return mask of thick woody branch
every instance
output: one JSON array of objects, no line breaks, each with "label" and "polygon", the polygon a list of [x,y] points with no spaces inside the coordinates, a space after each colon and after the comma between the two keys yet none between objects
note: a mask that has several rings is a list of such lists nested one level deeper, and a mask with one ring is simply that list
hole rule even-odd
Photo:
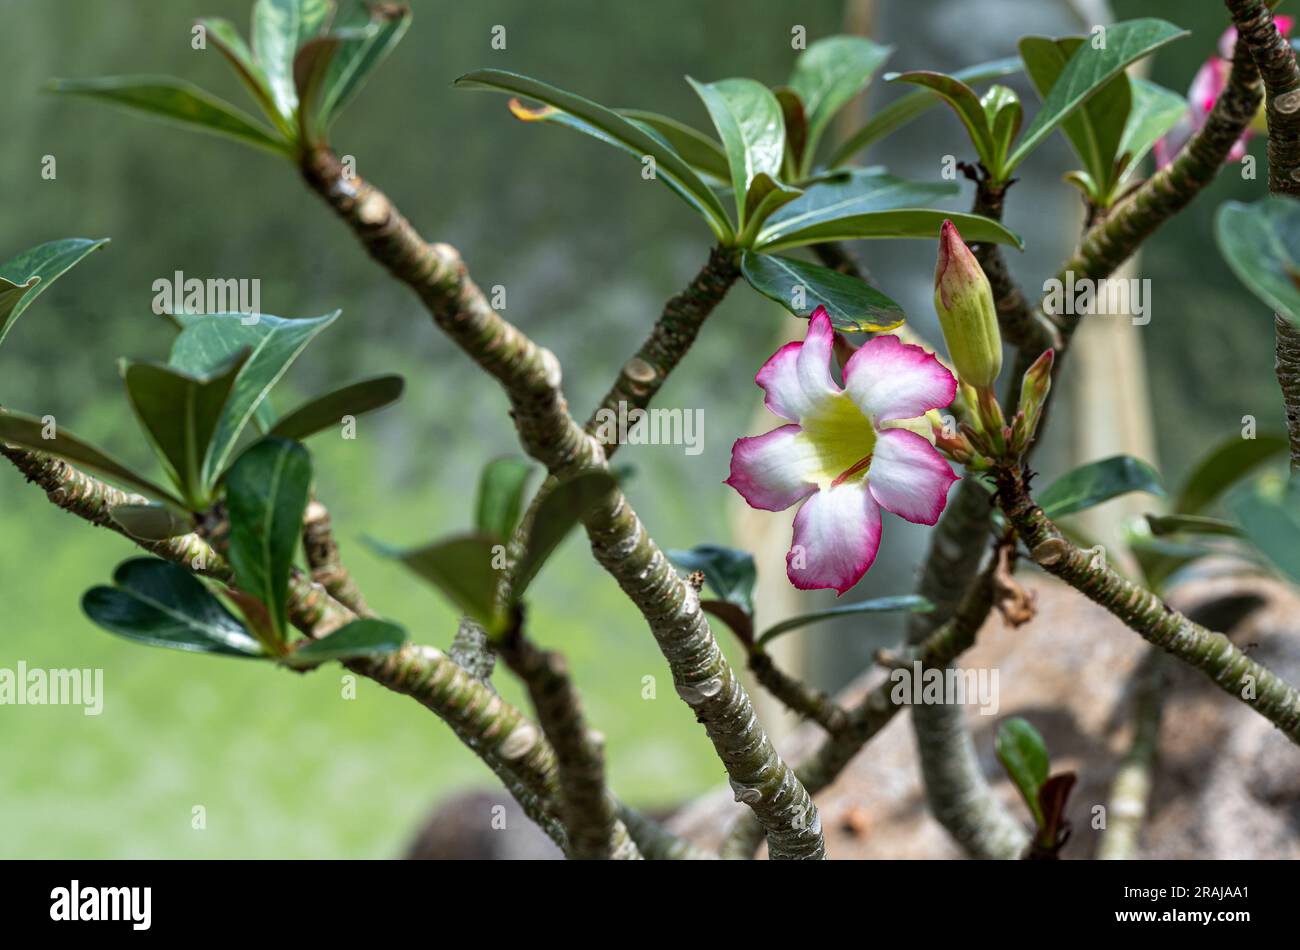
[{"label": "thick woody branch", "polygon": [[1101,838],[1097,858],[1104,860],[1131,860],[1137,853],[1140,833],[1146,819],[1154,769],[1158,753],[1158,741],[1168,680],[1165,664],[1170,662],[1161,651],[1152,647],[1134,674],[1134,732],[1129,749],[1113,780],[1107,812],[1107,825]]},{"label": "thick woody branch", "polygon": [[[1239,40],[1226,84],[1200,131],[1193,135],[1167,167],[1160,169],[1087,231],[1078,250],[1063,266],[1057,278],[1063,285],[1071,272],[1075,280],[1105,278],[1133,254],[1166,221],[1185,207],[1212,181],[1258,109],[1262,96],[1258,70]],[[1055,316],[1066,345],[1078,327],[1082,315],[1066,313]]]},{"label": "thick woody branch", "polygon": [[557,652],[540,650],[517,631],[502,644],[501,655],[509,667],[524,683],[536,712],[539,723],[554,749],[559,772],[559,807],[569,838],[570,856],[579,859],[639,859],[641,855],[616,812],[616,807],[606,785],[603,737],[588,729],[577,692],[573,685],[565,660]]},{"label": "thick woody branch", "polygon": [[1134,584],[1065,538],[1030,497],[1021,471],[1004,469],[997,473],[999,504],[1036,563],[1104,608],[1152,644],[1205,673],[1218,686],[1268,719],[1293,741],[1300,745],[1300,692],[1237,648],[1225,635],[1206,629],[1164,603],[1158,596]]},{"label": "thick woody branch", "polygon": [[848,725],[848,712],[827,694],[788,674],[776,666],[770,654],[760,648],[755,648],[749,652],[747,665],[756,680],[791,711],[818,724],[829,733],[835,734]]},{"label": "thick woody branch", "polygon": [[[824,858],[820,821],[809,796],[777,754],[754,714],[751,702],[721,654],[694,592],[677,576],[661,550],[645,532],[623,494],[617,490],[583,519],[596,557],[640,609],[671,668],[677,689],[702,722],[729,774],[738,798],[751,806],[771,836],[773,857]],[[490,308],[452,247],[427,244],[382,192],[355,176],[347,176],[334,153],[320,149],[304,158],[302,169],[307,182],[340,216],[377,261],[418,295],[438,325],[507,391],[523,446],[556,477],[606,466],[602,445],[573,421],[560,389],[560,368],[554,356],[537,345]]]},{"label": "thick woody branch", "polygon": [[337,542],[334,535],[328,509],[313,498],[305,512],[302,536],[305,558],[311,573],[312,580],[319,584],[335,599],[359,615],[370,615],[370,610],[358,586],[342,562]]}]

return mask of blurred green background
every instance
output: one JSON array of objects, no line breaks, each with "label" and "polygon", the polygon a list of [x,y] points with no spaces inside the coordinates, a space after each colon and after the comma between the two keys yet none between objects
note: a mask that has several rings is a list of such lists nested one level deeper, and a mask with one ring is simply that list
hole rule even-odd
[{"label": "blurred green background", "polygon": [[[0,351],[0,398],[15,409],[56,415],[61,424],[142,465],[148,458],[121,392],[116,357],[165,358],[172,331],[150,311],[153,280],[169,276],[259,278],[264,312],[300,317],[342,307],[345,315],[291,371],[279,407],[353,378],[400,371],[409,385],[399,406],[360,421],[357,441],[314,440],[319,494],[330,506],[346,559],[375,607],[406,625],[416,641],[448,645],[456,617],[434,594],[370,553],[361,536],[410,545],[470,525],[472,487],[485,460],[517,450],[503,397],[432,328],[418,302],[381,274],[281,159],[98,105],[41,94],[46,79],[137,72],[179,74],[245,106],[244,93],[215,50],[190,49],[193,18],[217,14],[246,25],[250,0],[0,0],[0,142],[4,187],[0,258],[58,236],[114,238],[42,297]],[[0,469],[0,667],[103,667],[107,697],[99,718],[72,707],[0,707],[0,857],[377,857],[398,854],[437,797],[493,779],[439,721],[409,701],[362,682],[355,700],[342,699],[338,670],[298,676],[259,665],[134,647],[95,630],[78,610],[79,596],[134,552],[125,541],[54,510],[10,468]],[[846,13],[841,0],[789,3],[415,2],[413,29],[335,128],[334,140],[427,236],[458,245],[482,287],[505,286],[508,317],[560,355],[574,412],[585,415],[670,295],[705,261],[709,234],[693,213],[622,155],[574,134],[514,122],[500,97],[452,90],[450,81],[472,68],[491,65],[535,75],[612,105],[643,107],[706,122],[683,75],[709,80],[746,74],[777,85],[789,73],[791,24],[804,24],[810,39],[840,31]],[[1262,143],[1259,181],[1229,174],[1148,246],[1141,273],[1157,285],[1154,320],[1144,331],[1161,462],[1175,472],[1249,413],[1278,421],[1269,318],[1233,281],[1212,246],[1210,217],[1221,200],[1263,193]],[[567,652],[595,724],[607,737],[614,789],[636,805],[670,804],[714,787],[725,778],[702,731],[673,693],[669,675],[640,618],[573,538],[535,586],[531,615],[536,640]],[[637,466],[630,498],[665,548],[727,540],[733,499],[722,485],[732,439],[752,432],[759,399],[752,372],[782,339],[782,313],[741,284],[730,296],[659,404],[706,409],[704,454],[686,457],[680,447],[634,447],[622,459]],[[1066,3],[948,1],[876,5],[876,38],[899,46],[890,68],[947,68],[1009,54],[1020,32],[1077,32]],[[1076,198],[1059,180],[1071,160],[1058,140],[1037,154],[1007,218],[1032,244],[1012,268],[1033,288],[1073,245]],[[1116,16],[1165,15],[1196,32],[1158,56],[1151,77],[1182,92],[1226,21],[1218,3],[1117,2]],[[933,247],[925,241],[864,246],[877,282],[930,330]],[[937,110],[871,155],[911,178],[936,178],[941,154],[963,148],[954,119]],[[881,561],[862,593],[898,592],[909,587],[925,533],[891,520]],[[826,632],[817,666],[826,685],[838,685],[853,670],[835,657],[865,655],[851,630]],[[1046,465],[1068,462],[1068,416]],[[759,563],[764,577],[781,583],[781,560]],[[491,29],[506,26],[507,49],[490,49]],[[45,155],[58,162],[54,181],[39,176]],[[193,807],[206,809],[206,831],[190,827]],[[657,699],[643,699],[644,676],[656,677]],[[872,103],[899,94],[878,82]]]}]

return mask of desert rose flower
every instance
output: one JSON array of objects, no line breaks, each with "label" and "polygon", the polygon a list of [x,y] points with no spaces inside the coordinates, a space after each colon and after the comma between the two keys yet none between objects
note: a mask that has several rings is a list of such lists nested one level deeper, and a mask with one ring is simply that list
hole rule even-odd
[{"label": "desert rose flower", "polygon": [[834,588],[840,595],[854,586],[873,563],[880,543],[883,508],[911,522],[934,525],[945,507],[949,487],[958,477],[923,433],[931,431],[926,412],[948,406],[956,392],[956,379],[931,353],[889,335],[876,336],[857,349],[844,365],[842,389],[832,376],[834,331],[824,308],[819,307],[811,318],[805,340],[784,345],[756,374],[756,382],[765,390],[765,406],[790,423],[761,436],[739,439],[733,447],[729,483],[754,508],[779,512],[802,502],[795,518],[792,547],[787,556],[787,576],[798,589]]},{"label": "desert rose flower", "polygon": [[[1219,55],[1209,57],[1196,74],[1188,91],[1188,110],[1168,134],[1157,141],[1154,151],[1157,168],[1163,168],[1171,162],[1188,139],[1203,127],[1216,101],[1225,88],[1237,35],[1235,28],[1231,27],[1221,37],[1218,45]],[[1261,124],[1263,105],[1256,121],[1245,129],[1225,160],[1238,162],[1245,154],[1247,141],[1257,131],[1266,131]],[[1290,33],[1294,20],[1288,16],[1275,16],[1273,21],[1284,36]]]}]

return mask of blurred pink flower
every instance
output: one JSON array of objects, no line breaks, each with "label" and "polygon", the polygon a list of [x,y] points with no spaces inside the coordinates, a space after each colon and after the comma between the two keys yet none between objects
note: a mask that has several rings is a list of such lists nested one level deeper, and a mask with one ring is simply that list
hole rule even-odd
[{"label": "blurred pink flower", "polygon": [[[1157,168],[1163,168],[1171,162],[1185,143],[1204,126],[1210,112],[1226,85],[1237,34],[1235,27],[1229,27],[1221,37],[1218,44],[1219,55],[1211,55],[1198,71],[1189,89],[1187,111],[1174,127],[1155,144],[1154,152]],[[1246,154],[1246,143],[1256,130],[1248,126],[1226,157],[1227,162],[1239,161]],[[1274,17],[1274,21],[1283,36],[1288,35],[1295,21],[1291,16],[1279,15]]]},{"label": "blurred pink flower", "polygon": [[766,394],[765,406],[790,422],[764,435],[736,440],[728,483],[755,509],[780,511],[802,502],[794,522],[793,543],[787,558],[787,576],[800,589],[834,588],[840,595],[854,586],[873,563],[880,542],[883,508],[911,522],[934,525],[945,507],[949,488],[959,478],[922,432],[931,431],[924,413],[947,406],[956,395],[957,381],[933,354],[890,335],[876,336],[857,349],[845,364],[842,389],[831,376],[834,331],[824,307],[814,311],[805,340],[784,345],[755,375]]}]

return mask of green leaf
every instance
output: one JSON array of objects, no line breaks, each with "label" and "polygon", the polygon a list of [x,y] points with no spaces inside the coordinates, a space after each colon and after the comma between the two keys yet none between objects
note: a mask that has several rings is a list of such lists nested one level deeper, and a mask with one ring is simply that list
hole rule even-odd
[{"label": "green leaf", "polygon": [[297,53],[293,63],[293,78],[298,102],[296,136],[304,146],[310,147],[321,143],[325,138],[321,120],[321,104],[330,68],[342,41],[338,35],[329,34],[308,40]]},{"label": "green leaf", "polygon": [[395,623],[373,618],[366,618],[353,621],[322,639],[303,641],[299,647],[285,656],[282,661],[291,667],[307,667],[334,660],[343,661],[390,654],[401,648],[407,637],[405,629]]},{"label": "green leaf", "polygon": [[1016,717],[999,723],[995,745],[996,755],[1032,813],[1037,828],[1043,825],[1043,816],[1038,797],[1040,789],[1047,782],[1049,774],[1049,763],[1048,754],[1041,736],[1026,720]]},{"label": "green leaf", "polygon": [[1198,462],[1179,492],[1173,510],[1180,514],[1197,514],[1210,508],[1228,488],[1260,465],[1288,450],[1289,444],[1285,436],[1270,434],[1260,434],[1252,440],[1233,435],[1221,442]]},{"label": "green leaf", "polygon": [[796,181],[803,177],[801,170],[807,154],[807,140],[808,132],[807,119],[802,100],[794,90],[787,87],[773,89],[773,93],[781,107],[785,129],[785,151],[782,167],[782,176],[785,181]]},{"label": "green leaf", "polygon": [[1216,236],[1221,254],[1239,280],[1262,301],[1300,327],[1300,203],[1289,196],[1273,195],[1248,205],[1237,202],[1224,202],[1216,216]]},{"label": "green leaf", "polygon": [[[270,392],[309,343],[336,320],[340,310],[315,318],[289,319],[263,314],[214,313],[189,322],[174,342],[169,361],[172,366],[191,373],[203,372],[229,358],[230,354],[246,349],[252,350],[238,376],[205,460],[203,472],[205,485],[211,486],[220,478],[243,431],[267,398]],[[244,323],[249,318],[257,318],[254,323]]]},{"label": "green leaf", "polygon": [[226,503],[230,524],[229,557],[239,588],[259,601],[268,609],[274,631],[280,643],[286,642],[289,625],[287,604],[288,586],[295,551],[300,541],[303,517],[309,498],[312,470],[310,455],[300,444],[282,438],[265,438],[244,451],[231,467],[226,479]]},{"label": "green leaf", "polygon": [[909,208],[851,215],[787,230],[785,223],[768,225],[770,229],[760,236],[753,249],[765,253],[830,241],[889,238],[910,238],[934,240],[945,220],[951,220],[959,229],[964,239],[970,243],[985,242],[1009,244],[1023,250],[1023,241],[1018,235],[992,219],[978,215],[930,209]]},{"label": "green leaf", "polygon": [[879,45],[864,37],[843,35],[828,37],[815,42],[798,56],[789,84],[803,104],[808,128],[806,143],[799,155],[801,171],[810,166],[822,136],[836,114],[866,88],[875,73],[891,55],[893,48]]},{"label": "green leaf", "polygon": [[1003,171],[1008,174],[1067,118],[1111,79],[1119,74],[1129,65],[1172,41],[1190,33],[1165,21],[1152,18],[1141,18],[1104,27],[1104,48],[1096,49],[1091,39],[1078,48],[1065,66],[1015,150],[1008,158]]},{"label": "green leaf", "polygon": [[411,22],[411,9],[404,4],[386,3],[372,10],[363,0],[346,0],[335,20],[334,31],[341,35],[341,42],[332,60],[323,87],[318,115],[322,133],[326,131],[351,100],[360,90],[369,76],[378,68],[404,36]]},{"label": "green leaf", "polygon": [[742,274],[753,288],[783,306],[796,316],[808,319],[818,306],[824,306],[835,328],[847,332],[886,332],[902,325],[906,317],[900,305],[858,278],[818,265],[786,257],[745,251],[742,257]]},{"label": "green leaf", "polygon": [[355,417],[384,408],[396,402],[402,395],[405,383],[399,375],[385,375],[355,383],[314,398],[285,415],[274,423],[267,434],[301,441],[330,427],[340,425],[346,415]]},{"label": "green leaf", "polygon": [[725,79],[714,83],[705,84],[686,78],[703,102],[718,132],[728,161],[732,189],[736,199],[739,229],[743,231],[747,222],[746,197],[757,175],[765,174],[774,180],[779,177],[785,149],[785,130],[782,109],[771,91],[755,80],[742,78]]},{"label": "green leaf", "polygon": [[994,167],[1000,168],[1020,129],[1023,116],[1023,111],[1017,94],[1007,86],[994,84],[980,100],[989,124],[990,136],[994,151]]},{"label": "green leaf", "polygon": [[278,112],[266,73],[256,59],[233,23],[221,18],[205,18],[197,21],[205,29],[220,53],[227,59],[254,100],[279,131],[286,136],[293,135],[293,126]]},{"label": "green leaf", "polygon": [[723,185],[730,181],[730,170],[725,153],[718,142],[693,127],[668,116],[642,110],[622,109],[618,113],[632,121],[643,126],[663,139],[694,169]]},{"label": "green leaf", "polygon": [[[735,236],[725,210],[718,198],[684,159],[662,139],[610,109],[581,97],[533,79],[501,70],[488,69],[471,72],[456,80],[455,85],[462,88],[486,89],[528,97],[568,116],[571,121],[563,124],[615,146],[639,159],[647,155],[655,160],[656,176],[705,217],[717,237],[725,242]],[[556,120],[555,112],[530,112],[519,107],[512,110],[516,116],[528,120]]]},{"label": "green leaf", "polygon": [[932,71],[912,71],[899,74],[887,74],[886,81],[900,81],[922,86],[937,95],[951,107],[963,124],[981,162],[992,171],[997,166],[996,153],[987,116],[978,96],[966,83],[952,76]]},{"label": "green leaf", "polygon": [[109,509],[110,517],[133,537],[148,541],[161,541],[193,532],[196,528],[193,520],[183,516],[169,506],[160,504],[122,504]]},{"label": "green leaf", "polygon": [[132,406],[164,465],[189,506],[197,510],[207,506],[208,490],[204,461],[214,440],[237,378],[249,359],[247,351],[241,351],[204,374],[188,373],[167,365],[123,362],[122,374]]},{"label": "green leaf", "polygon": [[0,264],[0,343],[12,327],[33,301],[61,276],[92,252],[108,244],[110,239],[67,238],[51,241],[30,249]]},{"label": "green leaf", "polygon": [[[854,155],[871,144],[908,124],[942,101],[938,94],[927,88],[900,97],[873,115],[869,121],[835,150],[828,164],[833,168],[842,166]],[[1015,73],[1021,69],[1021,62],[1016,56],[968,67],[951,74],[952,78],[971,85]]]},{"label": "green leaf", "polygon": [[1132,104],[1118,148],[1119,161],[1122,167],[1115,179],[1115,186],[1121,185],[1132,177],[1157,141],[1170,131],[1187,110],[1187,102],[1183,96],[1144,79],[1130,77]]},{"label": "green leaf", "polygon": [[528,587],[554,551],[591,508],[608,498],[617,488],[617,481],[610,473],[602,471],[583,472],[561,482],[538,505],[529,534],[526,548],[515,567],[512,596],[516,603],[520,601]]},{"label": "green leaf", "polygon": [[1038,495],[1037,502],[1048,518],[1055,519],[1087,509],[1129,492],[1140,491],[1163,497],[1165,492],[1157,472],[1147,463],[1128,455],[1119,455],[1083,465],[1060,477]]},{"label": "green leaf", "polygon": [[[1103,193],[1109,193],[1121,142],[1133,102],[1128,77],[1121,70],[1096,90],[1079,108],[1061,122],[1061,128],[1089,176]],[[1053,38],[1027,35],[1018,42],[1025,69],[1040,97],[1046,99],[1071,58],[1088,40],[1081,37]]]},{"label": "green leaf", "polygon": [[69,462],[94,470],[120,485],[137,490],[156,499],[164,500],[183,507],[183,502],[169,490],[142,476],[102,451],[56,424],[51,438],[45,438],[46,424],[42,419],[0,408],[0,441],[64,459]]},{"label": "green leaf", "polygon": [[486,465],[480,477],[475,508],[475,527],[479,533],[506,541],[510,539],[518,524],[527,483],[533,471],[533,465],[527,461],[510,457],[493,460]]},{"label": "green leaf", "polygon": [[774,213],[759,234],[759,241],[770,240],[774,237],[809,226],[850,216],[925,205],[957,193],[957,185],[944,182],[920,182],[904,180],[873,167],[838,174],[808,187],[802,196]]},{"label": "green leaf", "polygon": [[501,632],[505,620],[496,608],[496,592],[500,576],[494,564],[500,539],[483,535],[463,535],[441,540],[416,549],[401,550],[371,541],[371,546],[380,554],[400,560],[410,571],[430,583],[463,612],[477,621],[491,634]]},{"label": "green leaf", "polygon": [[875,598],[816,611],[785,620],[765,630],[758,638],[757,645],[762,647],[783,634],[815,623],[844,616],[860,614],[904,611],[911,612],[930,612],[934,605],[925,598],[918,595],[898,595]]},{"label": "green leaf", "polygon": [[110,632],[147,645],[232,656],[257,657],[265,655],[263,649],[241,624],[202,583],[180,566],[159,559],[139,558],[123,562],[114,573],[114,587],[100,586],[91,589],[82,598],[82,609],[92,621]]},{"label": "green leaf", "polygon": [[1229,507],[1252,543],[1291,583],[1300,585],[1300,480],[1292,479],[1288,485],[1282,476],[1261,479],[1252,484],[1241,486],[1229,495]]},{"label": "green leaf", "polygon": [[753,593],[756,580],[756,568],[752,557],[748,552],[712,544],[702,544],[687,550],[672,550],[667,552],[668,559],[677,567],[688,572],[701,571],[709,588],[722,600],[736,605],[752,616],[754,610]]},{"label": "green leaf", "polygon": [[191,84],[172,77],[160,76],[124,76],[82,80],[54,80],[48,87],[52,92],[97,98],[207,132],[224,136],[265,149],[279,155],[292,157],[294,151],[288,142],[239,109]]},{"label": "green leaf", "polygon": [[293,66],[296,53],[301,46],[320,31],[332,9],[331,0],[255,0],[252,19],[252,45],[255,56],[265,73],[276,109],[287,121],[294,118],[298,104],[294,81]]},{"label": "green leaf", "polygon": [[1192,562],[1208,555],[1216,553],[1215,549],[1202,544],[1176,543],[1153,537],[1129,538],[1129,548],[1139,566],[1148,587],[1158,592],[1173,575]]},{"label": "green leaf", "polygon": [[760,226],[775,212],[780,208],[799,198],[803,193],[800,189],[789,187],[778,182],[766,173],[762,172],[756,175],[745,198],[744,211],[741,217],[747,224],[737,242],[742,246],[752,241]]},{"label": "green leaf", "polygon": [[1205,534],[1238,537],[1242,536],[1242,531],[1238,526],[1225,520],[1197,515],[1176,514],[1165,516],[1147,514],[1145,517],[1152,534],[1157,537],[1181,533]]}]

